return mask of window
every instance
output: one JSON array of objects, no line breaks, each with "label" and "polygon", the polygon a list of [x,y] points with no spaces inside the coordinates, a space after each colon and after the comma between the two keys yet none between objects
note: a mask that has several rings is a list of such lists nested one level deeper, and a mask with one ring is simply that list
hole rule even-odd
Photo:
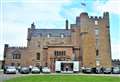
[{"label": "window", "polygon": [[96,56],[99,56],[99,50],[96,50]]},{"label": "window", "polygon": [[100,61],[98,60],[96,60],[96,66],[99,66],[100,65]]},{"label": "window", "polygon": [[98,21],[96,19],[95,21],[95,25],[98,25]]},{"label": "window", "polygon": [[47,37],[50,38],[51,34],[48,34]]},{"label": "window", "polygon": [[96,42],[96,49],[98,49],[99,45],[99,28],[95,28],[95,32]]},{"label": "window", "polygon": [[36,58],[38,60],[40,60],[40,53],[35,54],[37,55]]},{"label": "window", "polygon": [[99,39],[96,39],[96,49],[100,48],[99,47]]},{"label": "window", "polygon": [[98,36],[99,34],[99,29],[97,28],[95,28],[95,35]]},{"label": "window", "polygon": [[66,54],[66,52],[64,51],[54,51],[54,55],[57,56],[65,56]]},{"label": "window", "polygon": [[21,58],[21,54],[17,53],[14,53],[13,55],[13,59],[20,59]]},{"label": "window", "polygon": [[64,38],[64,34],[61,34],[61,38]]},{"label": "window", "polygon": [[12,54],[13,59],[21,59],[21,52],[17,49],[13,51]]}]

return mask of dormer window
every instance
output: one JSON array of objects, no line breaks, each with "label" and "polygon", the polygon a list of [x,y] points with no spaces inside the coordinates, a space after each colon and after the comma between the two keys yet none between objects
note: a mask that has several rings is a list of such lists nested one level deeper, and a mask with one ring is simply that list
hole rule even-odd
[{"label": "dormer window", "polygon": [[47,38],[50,38],[51,36],[50,32],[47,36]]},{"label": "dormer window", "polygon": [[61,34],[61,38],[64,38],[64,34]]}]

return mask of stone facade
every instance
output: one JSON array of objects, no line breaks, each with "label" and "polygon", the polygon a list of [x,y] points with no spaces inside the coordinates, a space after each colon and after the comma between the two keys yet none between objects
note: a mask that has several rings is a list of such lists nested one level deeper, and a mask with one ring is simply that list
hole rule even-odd
[{"label": "stone facade", "polygon": [[53,72],[54,70],[55,61],[63,61],[61,60],[68,61],[78,61],[80,62],[80,66],[89,67],[110,67],[112,66],[111,59],[111,53],[110,34],[109,17],[109,13],[107,12],[106,11],[103,15],[103,17],[89,17],[87,13],[85,12],[84,12],[79,15],[81,16],[76,17],[76,22],[75,24],[71,24],[69,29],[68,21],[66,21],[66,26],[65,24],[66,29],[36,29],[34,24],[35,23],[31,24],[31,28],[28,28],[27,45],[27,47],[11,47],[7,44],[5,45],[4,54],[4,65],[16,65],[27,66],[31,65],[36,66],[46,66],[50,67]]}]

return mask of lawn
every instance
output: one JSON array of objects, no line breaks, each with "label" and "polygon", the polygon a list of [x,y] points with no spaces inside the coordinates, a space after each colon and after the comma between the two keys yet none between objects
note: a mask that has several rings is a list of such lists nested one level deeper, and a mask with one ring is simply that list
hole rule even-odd
[{"label": "lawn", "polygon": [[77,75],[30,75],[32,76],[27,76],[17,77],[9,80],[3,81],[6,82],[120,82],[120,77],[116,77],[104,76],[91,76]]}]

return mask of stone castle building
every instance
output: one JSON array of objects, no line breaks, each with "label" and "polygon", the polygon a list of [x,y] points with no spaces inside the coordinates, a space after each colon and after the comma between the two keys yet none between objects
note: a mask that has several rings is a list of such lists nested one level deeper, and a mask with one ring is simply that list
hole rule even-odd
[{"label": "stone castle building", "polygon": [[27,66],[31,65],[36,66],[47,66],[53,70],[54,72],[55,61],[79,61],[80,66],[87,67],[110,67],[112,66],[111,53],[110,34],[109,13],[107,12],[106,11],[103,15],[103,17],[96,17],[98,16],[92,17],[93,16],[88,16],[88,13],[84,12],[79,15],[76,18],[76,22],[75,24],[71,24],[69,29],[68,19],[66,22],[65,29],[39,29],[35,28],[34,22],[32,25],[31,23],[31,28],[28,28],[27,45],[27,47],[11,47],[7,44],[5,44],[4,51],[4,65],[16,65]]}]

